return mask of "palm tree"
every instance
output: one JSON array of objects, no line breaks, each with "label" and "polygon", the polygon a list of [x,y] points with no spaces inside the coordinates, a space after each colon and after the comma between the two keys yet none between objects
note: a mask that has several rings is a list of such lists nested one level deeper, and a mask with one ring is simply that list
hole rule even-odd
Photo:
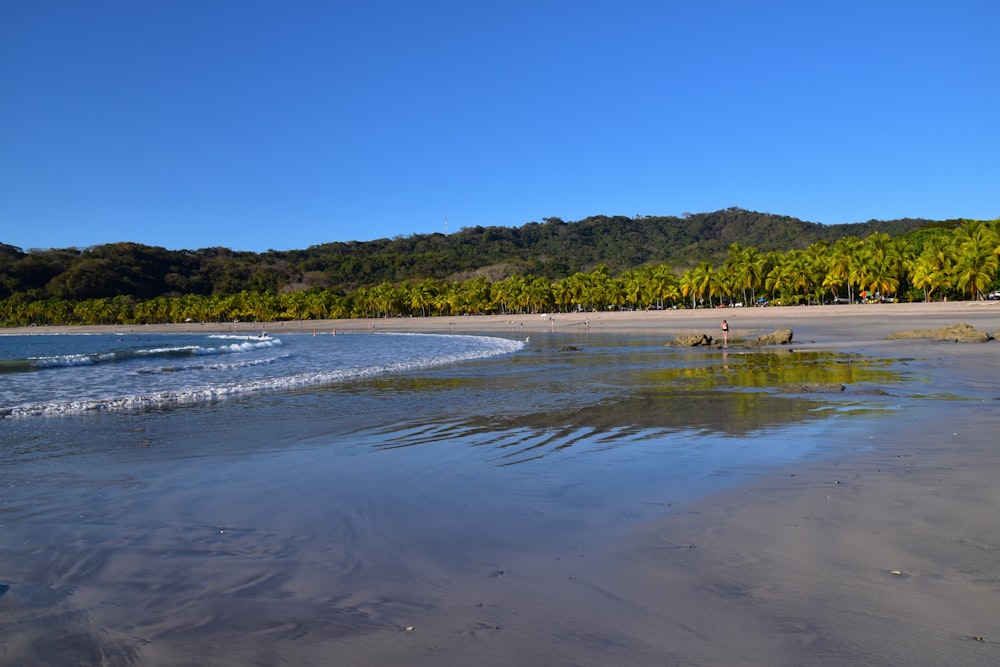
[{"label": "palm tree", "polygon": [[765,278],[765,288],[771,293],[772,299],[776,293],[781,296],[783,300],[788,294],[794,283],[794,273],[792,267],[792,262],[785,256],[778,253],[768,253],[771,259],[770,263],[771,267]]},{"label": "palm tree", "polygon": [[567,305],[581,308],[586,304],[588,276],[581,272],[577,272],[562,280],[560,290],[564,290],[565,297]]},{"label": "palm tree", "polygon": [[813,291],[817,281],[813,275],[813,264],[809,256],[803,250],[791,250],[786,255],[782,266],[785,282],[797,295],[808,295]]},{"label": "palm tree", "polygon": [[712,305],[712,298],[718,288],[717,273],[713,265],[710,262],[704,261],[698,264],[691,272],[691,280],[693,284],[694,295],[701,301],[707,295],[710,308]]},{"label": "palm tree", "polygon": [[549,281],[541,277],[532,277],[527,283],[525,290],[525,295],[529,306],[533,312],[544,312],[550,310],[553,302],[552,293],[552,286]]},{"label": "palm tree", "polygon": [[922,289],[924,293],[924,301],[929,302],[932,293],[939,288],[952,287],[950,272],[942,270],[937,264],[933,252],[924,252],[918,257],[908,262],[909,277],[913,286]]},{"label": "palm tree", "polygon": [[956,283],[959,289],[967,289],[973,301],[992,284],[997,273],[1000,254],[1000,240],[995,232],[988,226],[980,221],[965,221],[957,228],[955,236],[957,244]]},{"label": "palm tree", "polygon": [[683,298],[691,297],[691,305],[692,309],[697,308],[697,293],[694,269],[689,269],[681,275],[679,282],[679,290]]},{"label": "palm tree", "polygon": [[563,312],[567,312],[570,306],[573,302],[573,294],[571,288],[566,279],[556,282],[553,286],[552,291],[554,302],[558,309]]},{"label": "palm tree", "polygon": [[822,303],[824,292],[828,289],[825,283],[825,279],[827,275],[831,251],[826,242],[816,242],[808,246],[805,251],[805,258],[808,266],[811,289],[811,296],[815,298],[817,303]]},{"label": "palm tree", "polygon": [[362,317],[369,317],[376,311],[370,289],[362,287],[356,290],[352,295],[352,299],[354,310]]},{"label": "palm tree", "polygon": [[824,278],[823,285],[846,285],[848,292],[848,298],[853,303],[854,299],[853,284],[853,269],[857,261],[857,257],[861,247],[861,240],[855,237],[851,236],[839,239],[834,243],[827,268],[827,274]]},{"label": "palm tree", "polygon": [[428,278],[413,286],[409,294],[410,307],[415,311],[419,311],[422,317],[430,314],[430,309],[434,302],[435,297],[439,290],[439,285],[432,279]]},{"label": "palm tree", "polygon": [[525,289],[526,282],[523,276],[519,275],[513,275],[501,281],[492,285],[492,303],[497,306],[500,312],[506,313],[519,312],[518,308],[523,308],[522,304],[523,300],[522,295]]},{"label": "palm tree", "polygon": [[746,290],[742,286],[739,276],[742,257],[744,251],[742,246],[738,243],[732,243],[729,248],[727,258],[720,269],[720,273],[725,276],[725,281],[731,290],[740,290],[743,295],[743,302],[746,302]]},{"label": "palm tree", "polygon": [[871,259],[871,248],[863,243],[856,248],[854,255],[851,257],[850,272],[848,278],[849,285],[857,285],[863,294],[867,297],[867,284],[873,272],[873,263]]},{"label": "palm tree", "polygon": [[461,296],[459,305],[462,312],[469,314],[477,314],[484,313],[491,310],[492,302],[492,285],[484,276],[478,276],[462,282],[460,292]]},{"label": "palm tree", "polygon": [[829,290],[833,295],[835,299],[839,297],[839,289],[845,286],[845,280],[838,277],[829,272],[824,274],[821,283],[821,287],[825,290]]},{"label": "palm tree", "polygon": [[604,310],[610,301],[611,279],[607,265],[600,264],[593,270],[587,274],[587,295],[591,308],[595,310]]},{"label": "palm tree", "polygon": [[863,265],[859,267],[859,276],[861,276],[861,286],[870,291],[885,294],[897,291],[900,282],[899,265],[896,255],[897,247],[886,233],[875,232],[865,239],[861,256],[863,260]]},{"label": "palm tree", "polygon": [[625,281],[620,278],[611,278],[608,282],[605,295],[606,299],[606,307],[614,306],[619,309],[626,303],[626,290]]},{"label": "palm tree", "polygon": [[953,234],[943,230],[939,230],[922,238],[922,244],[915,244],[906,257],[904,264],[907,277],[913,286],[923,290],[925,302],[930,301],[934,291],[952,287],[956,255]]},{"label": "palm tree", "polygon": [[889,266],[888,267],[890,275],[896,280],[896,286],[893,291],[894,295],[898,295],[906,285],[907,277],[907,271],[906,266],[910,253],[909,245],[906,239],[902,237],[898,237],[891,240],[891,247],[888,259]]},{"label": "palm tree", "polygon": [[[741,291],[742,300],[745,304],[756,299],[756,291],[763,286],[764,276],[764,259],[759,250],[753,246],[741,247],[739,243],[733,243],[729,249],[729,255],[724,266],[732,278],[732,288]],[[747,290],[750,290],[750,301],[747,297]]]},{"label": "palm tree", "polygon": [[639,308],[648,303],[646,297],[649,291],[648,289],[650,269],[648,265],[638,270],[633,269],[629,269],[622,273],[619,279],[622,283],[623,287],[625,303],[630,304],[634,308]]},{"label": "palm tree", "polygon": [[679,287],[677,277],[669,265],[665,264],[660,264],[653,267],[651,274],[651,288],[650,293],[651,297],[655,299],[659,308],[663,308],[667,301],[676,301],[679,297]]}]

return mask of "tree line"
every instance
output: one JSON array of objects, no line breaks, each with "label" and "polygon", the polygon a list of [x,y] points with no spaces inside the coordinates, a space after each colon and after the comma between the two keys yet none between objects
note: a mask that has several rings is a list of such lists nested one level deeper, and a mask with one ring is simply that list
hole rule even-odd
[{"label": "tree line", "polygon": [[435,277],[382,281],[348,290],[317,285],[283,291],[270,286],[226,292],[159,294],[145,299],[128,293],[76,299],[19,292],[0,300],[0,321],[7,326],[77,324],[134,324],[197,321],[269,321],[410,316],[439,316],[708,307],[756,303],[762,296],[775,305],[867,300],[875,297],[908,301],[980,299],[1000,287],[1000,223],[1000,219],[916,225],[912,231],[896,237],[879,230],[862,237],[847,235],[833,241],[819,240],[799,248],[772,250],[733,241],[717,261],[703,259],[682,269],[663,262],[649,262],[614,272],[604,263],[554,279],[529,272],[490,277],[484,273],[451,279]]}]

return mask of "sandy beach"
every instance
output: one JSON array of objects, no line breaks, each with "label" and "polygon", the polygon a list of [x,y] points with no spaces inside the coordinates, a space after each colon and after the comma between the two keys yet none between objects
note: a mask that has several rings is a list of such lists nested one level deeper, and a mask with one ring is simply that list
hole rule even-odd
[{"label": "sandy beach", "polygon": [[608,312],[413,318],[389,318],[287,321],[267,323],[247,322],[220,322],[134,325],[12,327],[0,329],[0,334],[35,333],[86,333],[141,332],[164,333],[190,331],[255,334],[261,331],[323,334],[369,332],[454,333],[507,333],[577,332],[588,329],[594,332],[677,334],[702,331],[718,337],[720,321],[725,317],[730,322],[732,338],[748,337],[771,331],[779,327],[789,327],[796,331],[799,343],[806,333],[820,342],[838,342],[849,343],[880,340],[890,333],[911,328],[934,328],[963,321],[992,334],[1000,330],[1000,301],[876,304],[784,307]]},{"label": "sandy beach", "polygon": [[[629,664],[706,665],[1000,665],[1000,393],[1000,341],[959,343],[921,339],[887,341],[888,334],[965,323],[1000,339],[1000,302],[805,307],[305,322],[89,327],[85,331],[130,333],[198,330],[254,334],[261,331],[327,335],[370,332],[481,333],[533,338],[562,333],[612,333],[669,339],[689,331],[717,336],[721,319],[728,319],[731,339],[749,338],[785,327],[793,329],[795,349],[847,350],[860,354],[890,350],[896,357],[911,358],[933,381],[920,408],[871,422],[864,430],[845,428],[818,439],[826,445],[809,457],[769,469],[728,490],[672,506],[667,488],[655,517],[635,522],[615,544],[582,544],[543,563],[504,562],[502,590],[494,577],[474,578],[441,574],[443,585],[425,595],[438,601],[419,623],[391,635],[349,631],[337,639],[336,665],[590,665]],[[274,638],[285,642],[272,654],[212,651],[206,664],[321,664],[316,644],[294,640],[296,627],[275,625]],[[114,664],[188,665],[175,645],[155,641]],[[0,334],[82,332],[82,328],[34,327]],[[415,562],[407,566],[432,573],[440,564]],[[239,642],[238,625],[226,635]]]}]

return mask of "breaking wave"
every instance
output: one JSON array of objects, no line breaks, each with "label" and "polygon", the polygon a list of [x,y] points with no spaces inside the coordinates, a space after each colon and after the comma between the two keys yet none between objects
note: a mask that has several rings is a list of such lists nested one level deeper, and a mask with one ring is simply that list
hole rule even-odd
[{"label": "breaking wave", "polygon": [[[282,345],[281,339],[212,336],[220,345],[185,344],[87,354],[72,354],[14,360],[3,363],[24,370],[27,363],[36,371],[49,368],[75,369],[82,366],[121,365],[110,378],[123,384],[129,384],[128,378],[147,378],[143,381],[131,380],[131,389],[145,389],[120,393],[82,390],[71,399],[37,400],[0,408],[0,418],[77,414],[98,411],[139,410],[215,401],[256,392],[274,392],[329,384],[392,373],[398,373],[509,354],[524,348],[524,342],[492,337],[421,334],[380,334],[337,337],[364,339],[364,344],[356,343],[346,352],[334,347],[339,356],[328,350],[314,350],[302,345],[291,352],[275,355],[273,349]],[[195,358],[230,353],[250,353],[230,362],[196,363]],[[178,375],[186,375],[199,380],[176,386],[170,385]],[[158,360],[157,365],[135,365],[136,360]],[[184,363],[161,363],[174,359]],[[123,362],[134,362],[128,369]],[[70,369],[66,378],[75,377]]]}]

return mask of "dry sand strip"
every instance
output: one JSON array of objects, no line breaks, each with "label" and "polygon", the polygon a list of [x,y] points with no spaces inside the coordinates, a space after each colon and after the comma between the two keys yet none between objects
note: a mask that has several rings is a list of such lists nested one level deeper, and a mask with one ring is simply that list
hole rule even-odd
[{"label": "dry sand strip", "polygon": [[144,325],[56,326],[2,328],[0,334],[87,333],[170,333],[191,332],[256,334],[263,330],[273,334],[288,333],[311,333],[315,334],[393,332],[434,333],[473,333],[528,336],[543,333],[628,333],[672,336],[689,332],[704,332],[717,337],[722,318],[729,320],[732,338],[749,337],[787,326],[795,331],[796,341],[835,342],[845,343],[860,340],[882,340],[891,333],[911,329],[933,329],[963,322],[994,335],[1000,331],[1000,301],[848,305],[579,313],[557,313],[450,317],[311,320],[264,323],[188,323]]}]

